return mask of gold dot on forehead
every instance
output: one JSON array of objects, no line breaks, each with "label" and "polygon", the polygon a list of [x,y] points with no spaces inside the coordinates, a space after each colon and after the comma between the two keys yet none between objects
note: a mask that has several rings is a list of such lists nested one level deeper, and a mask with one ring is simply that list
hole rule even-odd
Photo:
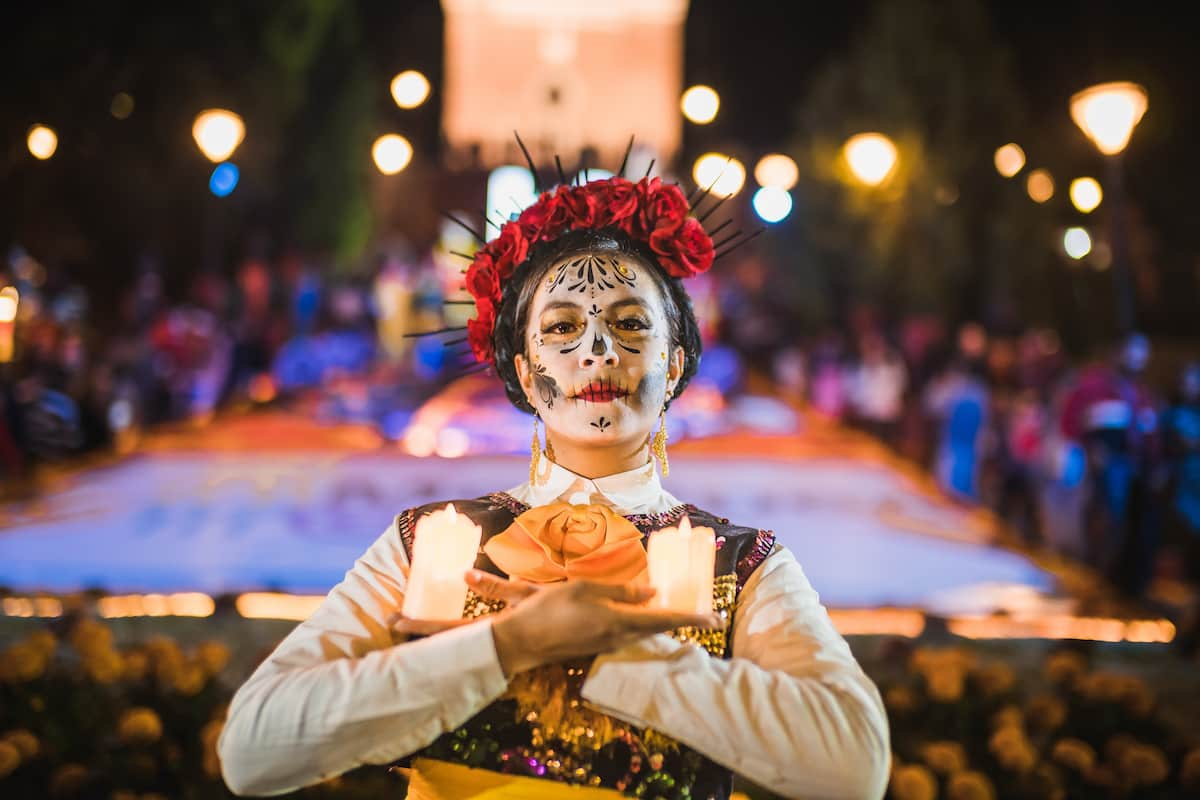
[{"label": "gold dot on forehead", "polygon": [[634,277],[632,271],[624,264],[618,261],[613,263],[615,270],[624,278],[631,279]]},{"label": "gold dot on forehead", "polygon": [[661,352],[659,357],[663,360],[666,360],[667,356],[666,352]]}]

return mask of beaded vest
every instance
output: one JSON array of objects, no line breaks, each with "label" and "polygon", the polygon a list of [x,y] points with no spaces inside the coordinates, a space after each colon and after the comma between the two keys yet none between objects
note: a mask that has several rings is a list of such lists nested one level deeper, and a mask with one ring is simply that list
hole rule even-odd
[{"label": "beaded vest", "polygon": [[[650,800],[727,800],[732,788],[732,773],[695,751],[651,729],[638,728],[597,711],[580,698],[580,690],[591,664],[589,659],[545,666],[516,676],[505,694],[458,728],[442,736],[410,758],[431,758],[477,768],[578,785],[603,787]],[[679,629],[670,633],[675,639],[697,643],[715,658],[730,658],[732,622],[741,588],[774,546],[774,533],[738,526],[687,504],[663,513],[625,517],[646,536],[653,531],[676,524],[686,514],[693,525],[713,528],[717,546],[714,574],[714,610],[728,618],[726,630]],[[454,500],[454,507],[483,528],[483,542],[507,529],[529,507],[507,494],[497,493],[475,500]],[[420,516],[445,506],[441,503],[406,510],[397,517],[397,526],[405,549],[411,560],[415,522]],[[463,616],[476,617],[502,610],[503,602],[485,600],[469,592]],[[506,577],[481,549],[475,565],[479,569]]]}]

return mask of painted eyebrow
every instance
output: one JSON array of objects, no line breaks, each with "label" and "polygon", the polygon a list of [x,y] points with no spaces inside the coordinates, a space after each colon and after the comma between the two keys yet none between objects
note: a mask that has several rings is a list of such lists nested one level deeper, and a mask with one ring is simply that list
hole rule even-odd
[{"label": "painted eyebrow", "polygon": [[562,309],[577,310],[582,310],[582,306],[576,303],[562,300],[552,301],[544,306],[541,313],[545,313],[549,311]]},{"label": "painted eyebrow", "polygon": [[632,306],[644,310],[648,310],[644,303],[637,299],[630,298],[630,299],[621,300],[609,304],[609,309],[618,309]]}]

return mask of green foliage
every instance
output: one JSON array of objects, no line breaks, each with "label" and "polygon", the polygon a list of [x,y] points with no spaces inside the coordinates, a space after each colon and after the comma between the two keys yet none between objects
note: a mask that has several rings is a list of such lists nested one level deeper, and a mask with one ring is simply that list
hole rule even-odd
[{"label": "green foliage", "polygon": [[[996,43],[981,4],[975,0],[947,4],[929,0],[901,0],[880,4],[845,57],[829,64],[816,78],[798,113],[794,150],[803,178],[797,188],[799,220],[798,271],[821,275],[832,296],[835,314],[860,299],[882,303],[899,312],[942,311],[954,316],[976,316],[1018,300],[1026,317],[1039,318],[1049,310],[1036,307],[1040,273],[1050,252],[1048,228],[1017,183],[1004,180],[993,170],[993,150],[1025,132],[1025,109],[1015,86],[1006,52]],[[898,166],[880,187],[868,188],[855,184],[841,155],[842,145],[852,134],[875,130],[892,138],[899,152]]]}]

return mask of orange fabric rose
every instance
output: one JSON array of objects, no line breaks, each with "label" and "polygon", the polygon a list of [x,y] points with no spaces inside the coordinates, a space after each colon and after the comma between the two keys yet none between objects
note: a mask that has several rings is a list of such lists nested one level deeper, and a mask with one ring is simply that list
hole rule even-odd
[{"label": "orange fabric rose", "polygon": [[510,576],[538,583],[554,582],[571,578],[617,583],[644,583],[647,579],[647,559],[641,532],[630,522],[607,507],[600,505],[574,505],[561,502],[530,509],[517,517],[508,529],[490,539],[483,548],[492,561]]}]

